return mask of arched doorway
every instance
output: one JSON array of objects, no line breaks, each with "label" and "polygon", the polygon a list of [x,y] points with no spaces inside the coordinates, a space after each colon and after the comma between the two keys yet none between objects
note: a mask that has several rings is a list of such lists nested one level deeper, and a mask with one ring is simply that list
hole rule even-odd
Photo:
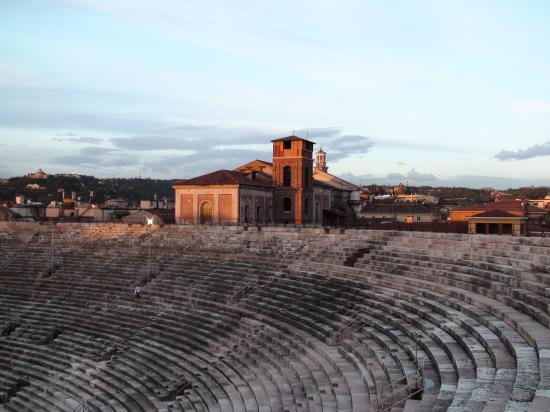
[{"label": "arched doorway", "polygon": [[210,202],[203,202],[200,207],[200,224],[211,224],[212,222],[212,206]]}]

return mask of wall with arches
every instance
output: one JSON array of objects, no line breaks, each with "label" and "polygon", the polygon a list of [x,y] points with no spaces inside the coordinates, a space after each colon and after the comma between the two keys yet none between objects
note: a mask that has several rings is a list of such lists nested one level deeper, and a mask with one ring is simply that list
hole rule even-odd
[{"label": "wall with arches", "polygon": [[221,186],[209,185],[200,187],[177,188],[176,193],[176,223],[181,224],[258,224],[270,223],[272,219],[272,205],[273,192],[272,188],[251,188],[239,186]]}]

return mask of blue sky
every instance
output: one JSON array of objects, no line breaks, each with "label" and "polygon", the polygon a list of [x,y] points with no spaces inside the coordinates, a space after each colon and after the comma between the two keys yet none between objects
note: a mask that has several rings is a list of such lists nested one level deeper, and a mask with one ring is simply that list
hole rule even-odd
[{"label": "blue sky", "polygon": [[504,187],[533,184],[550,184],[550,18],[550,3],[543,1],[322,1],[185,1],[106,0],[0,1],[0,176],[21,175],[40,167],[51,173],[77,172],[102,176],[146,176],[166,178],[184,178],[221,168],[232,168],[253,158],[270,159],[270,139],[290,134],[292,130],[321,144],[328,153],[329,171],[361,182],[439,184]]}]

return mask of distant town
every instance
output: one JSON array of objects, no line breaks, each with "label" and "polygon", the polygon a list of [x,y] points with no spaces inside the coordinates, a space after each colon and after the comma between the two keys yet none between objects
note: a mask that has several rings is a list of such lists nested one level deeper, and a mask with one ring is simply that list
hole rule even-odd
[{"label": "distant town", "polygon": [[[139,178],[99,178],[71,173],[63,174],[51,174],[39,169],[24,176],[0,180],[0,221],[124,222],[129,223],[144,223],[147,216],[154,216],[158,224],[175,224],[174,180]],[[410,223],[465,222],[472,216],[482,214],[493,220],[498,218],[508,220],[515,215],[528,218],[532,225],[547,225],[550,221],[550,187],[525,187],[500,191],[490,188],[476,189],[461,187],[408,186],[401,182],[398,186],[378,185],[359,186],[359,200],[354,207],[355,215],[347,224],[368,223]]]}]

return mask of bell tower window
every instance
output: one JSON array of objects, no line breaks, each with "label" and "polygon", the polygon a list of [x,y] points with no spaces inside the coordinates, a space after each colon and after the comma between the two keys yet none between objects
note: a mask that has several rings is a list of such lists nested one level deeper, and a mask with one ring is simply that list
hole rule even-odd
[{"label": "bell tower window", "polygon": [[283,171],[283,186],[286,187],[290,187],[291,185],[291,167],[287,165],[288,166],[284,166]]}]

